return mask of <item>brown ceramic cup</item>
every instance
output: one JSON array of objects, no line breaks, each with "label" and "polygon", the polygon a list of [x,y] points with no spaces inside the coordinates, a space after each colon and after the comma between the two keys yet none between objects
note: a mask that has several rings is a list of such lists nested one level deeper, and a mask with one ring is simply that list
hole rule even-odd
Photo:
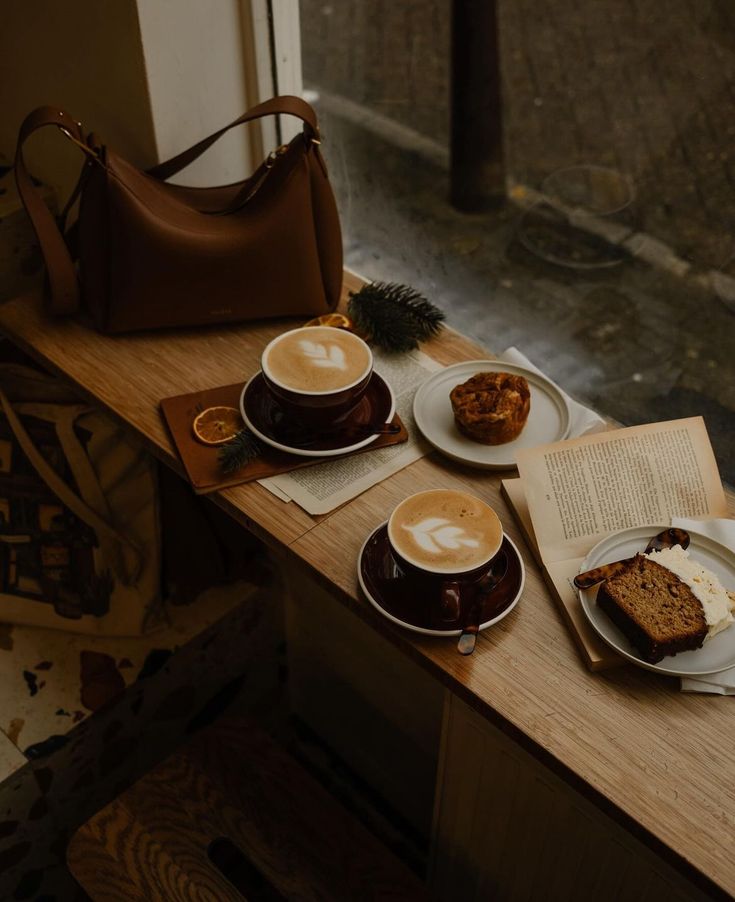
[{"label": "brown ceramic cup", "polygon": [[346,424],[365,394],[373,372],[373,357],[370,348],[362,339],[350,332],[332,327],[317,326],[291,330],[276,337],[263,351],[261,364],[264,381],[286,415],[305,428],[312,429],[335,427]]},{"label": "brown ceramic cup", "polygon": [[493,509],[474,495],[453,489],[424,491],[410,496],[397,505],[388,520],[387,531],[392,552],[401,569],[431,585],[431,591],[426,595],[438,601],[437,620],[446,623],[457,623],[462,618],[462,588],[483,579],[500,553],[504,536],[501,522]]}]

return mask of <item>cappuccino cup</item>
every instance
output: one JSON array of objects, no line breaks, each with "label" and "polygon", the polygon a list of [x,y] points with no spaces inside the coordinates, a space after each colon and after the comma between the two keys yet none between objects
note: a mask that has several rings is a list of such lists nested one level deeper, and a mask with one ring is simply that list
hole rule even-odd
[{"label": "cappuccino cup", "polygon": [[476,496],[455,489],[440,489],[421,492],[410,496],[398,504],[390,516],[387,526],[388,539],[393,553],[401,569],[439,585],[439,620],[446,622],[457,622],[461,613],[461,587],[483,578],[501,548],[503,541],[503,528],[498,516],[490,506]]},{"label": "cappuccino cup", "polygon": [[263,377],[267,386],[286,413],[294,417],[305,426],[313,427],[338,426],[349,418],[365,394],[373,371],[373,357],[370,348],[360,337],[346,330],[327,326],[313,326],[291,330],[276,337],[264,349],[261,359]]}]

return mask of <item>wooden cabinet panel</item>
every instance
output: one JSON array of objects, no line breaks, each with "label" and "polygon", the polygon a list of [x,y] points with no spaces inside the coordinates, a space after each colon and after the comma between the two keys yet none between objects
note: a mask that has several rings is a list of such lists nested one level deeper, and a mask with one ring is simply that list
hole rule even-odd
[{"label": "wooden cabinet panel", "polygon": [[484,902],[489,899],[573,902],[636,900],[651,902],[701,902],[709,898],[669,865],[525,751],[449,692],[438,783],[430,879],[431,890],[438,899]]},{"label": "wooden cabinet panel", "polygon": [[290,701],[294,712],[304,721],[400,814],[428,839],[430,832],[442,716],[443,689],[435,680],[301,573],[287,576],[286,630],[288,651]]}]

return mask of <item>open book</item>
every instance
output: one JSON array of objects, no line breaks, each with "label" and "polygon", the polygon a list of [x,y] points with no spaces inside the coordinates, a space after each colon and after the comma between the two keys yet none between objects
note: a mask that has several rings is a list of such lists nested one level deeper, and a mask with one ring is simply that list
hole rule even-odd
[{"label": "open book", "polygon": [[605,537],[630,527],[670,525],[672,516],[705,519],[727,516],[727,502],[703,419],[699,417],[625,428],[519,451],[517,460],[520,479],[503,481],[503,490],[544,572],[548,584],[589,668],[597,671],[623,662],[594,632],[582,610],[573,581],[589,551]]}]

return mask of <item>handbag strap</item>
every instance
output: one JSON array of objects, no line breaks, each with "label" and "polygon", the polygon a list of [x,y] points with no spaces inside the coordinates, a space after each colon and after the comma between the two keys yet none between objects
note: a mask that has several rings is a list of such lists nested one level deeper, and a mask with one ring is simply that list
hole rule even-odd
[{"label": "handbag strap", "polygon": [[[98,155],[98,150],[85,139],[81,124],[66,112],[50,106],[36,108],[27,116],[20,128],[15,155],[15,176],[18,192],[30,218],[46,264],[50,290],[49,310],[54,314],[65,315],[76,313],[80,305],[79,285],[73,261],[64,237],[26,168],[23,156],[23,144],[39,128],[52,125],[58,128],[88,155],[90,165],[96,164],[104,166]],[[177,173],[199,157],[223,135],[238,125],[270,115],[291,114],[304,121],[304,135],[311,143],[319,143],[319,131],[315,111],[307,102],[296,96],[285,95],[267,100],[247,112],[231,123],[174,157],[147,170],[147,174],[156,179],[165,180]],[[84,176],[88,171],[85,167],[70,200],[65,207],[64,216],[80,190]]]},{"label": "handbag strap", "polygon": [[23,156],[23,144],[38,129],[53,125],[63,131],[71,140],[96,159],[96,151],[86,143],[80,123],[64,111],[48,106],[36,108],[27,116],[20,127],[15,156],[15,179],[19,195],[30,218],[46,264],[50,290],[50,311],[57,314],[71,314],[79,309],[79,287],[74,265],[63,235],[26,168]]},{"label": "handbag strap", "polygon": [[[141,551],[127,537],[123,535],[80,498],[49,464],[38,449],[13,408],[4,391],[0,388],[0,406],[21,449],[40,477],[59,500],[79,518],[107,541],[127,551],[132,558],[132,567],[127,566],[123,553],[119,558],[119,577],[125,585],[136,579],[140,572],[142,561]],[[80,411],[87,409],[80,407]]]},{"label": "handbag strap", "polygon": [[304,133],[307,139],[319,143],[319,132],[315,110],[305,101],[297,96],[285,95],[272,98],[256,106],[229,124],[200,141],[188,149],[148,170],[148,175],[158,179],[165,180],[176,174],[199,157],[221,137],[231,129],[247,122],[253,121],[270,115],[289,114],[301,119],[304,123]]}]

